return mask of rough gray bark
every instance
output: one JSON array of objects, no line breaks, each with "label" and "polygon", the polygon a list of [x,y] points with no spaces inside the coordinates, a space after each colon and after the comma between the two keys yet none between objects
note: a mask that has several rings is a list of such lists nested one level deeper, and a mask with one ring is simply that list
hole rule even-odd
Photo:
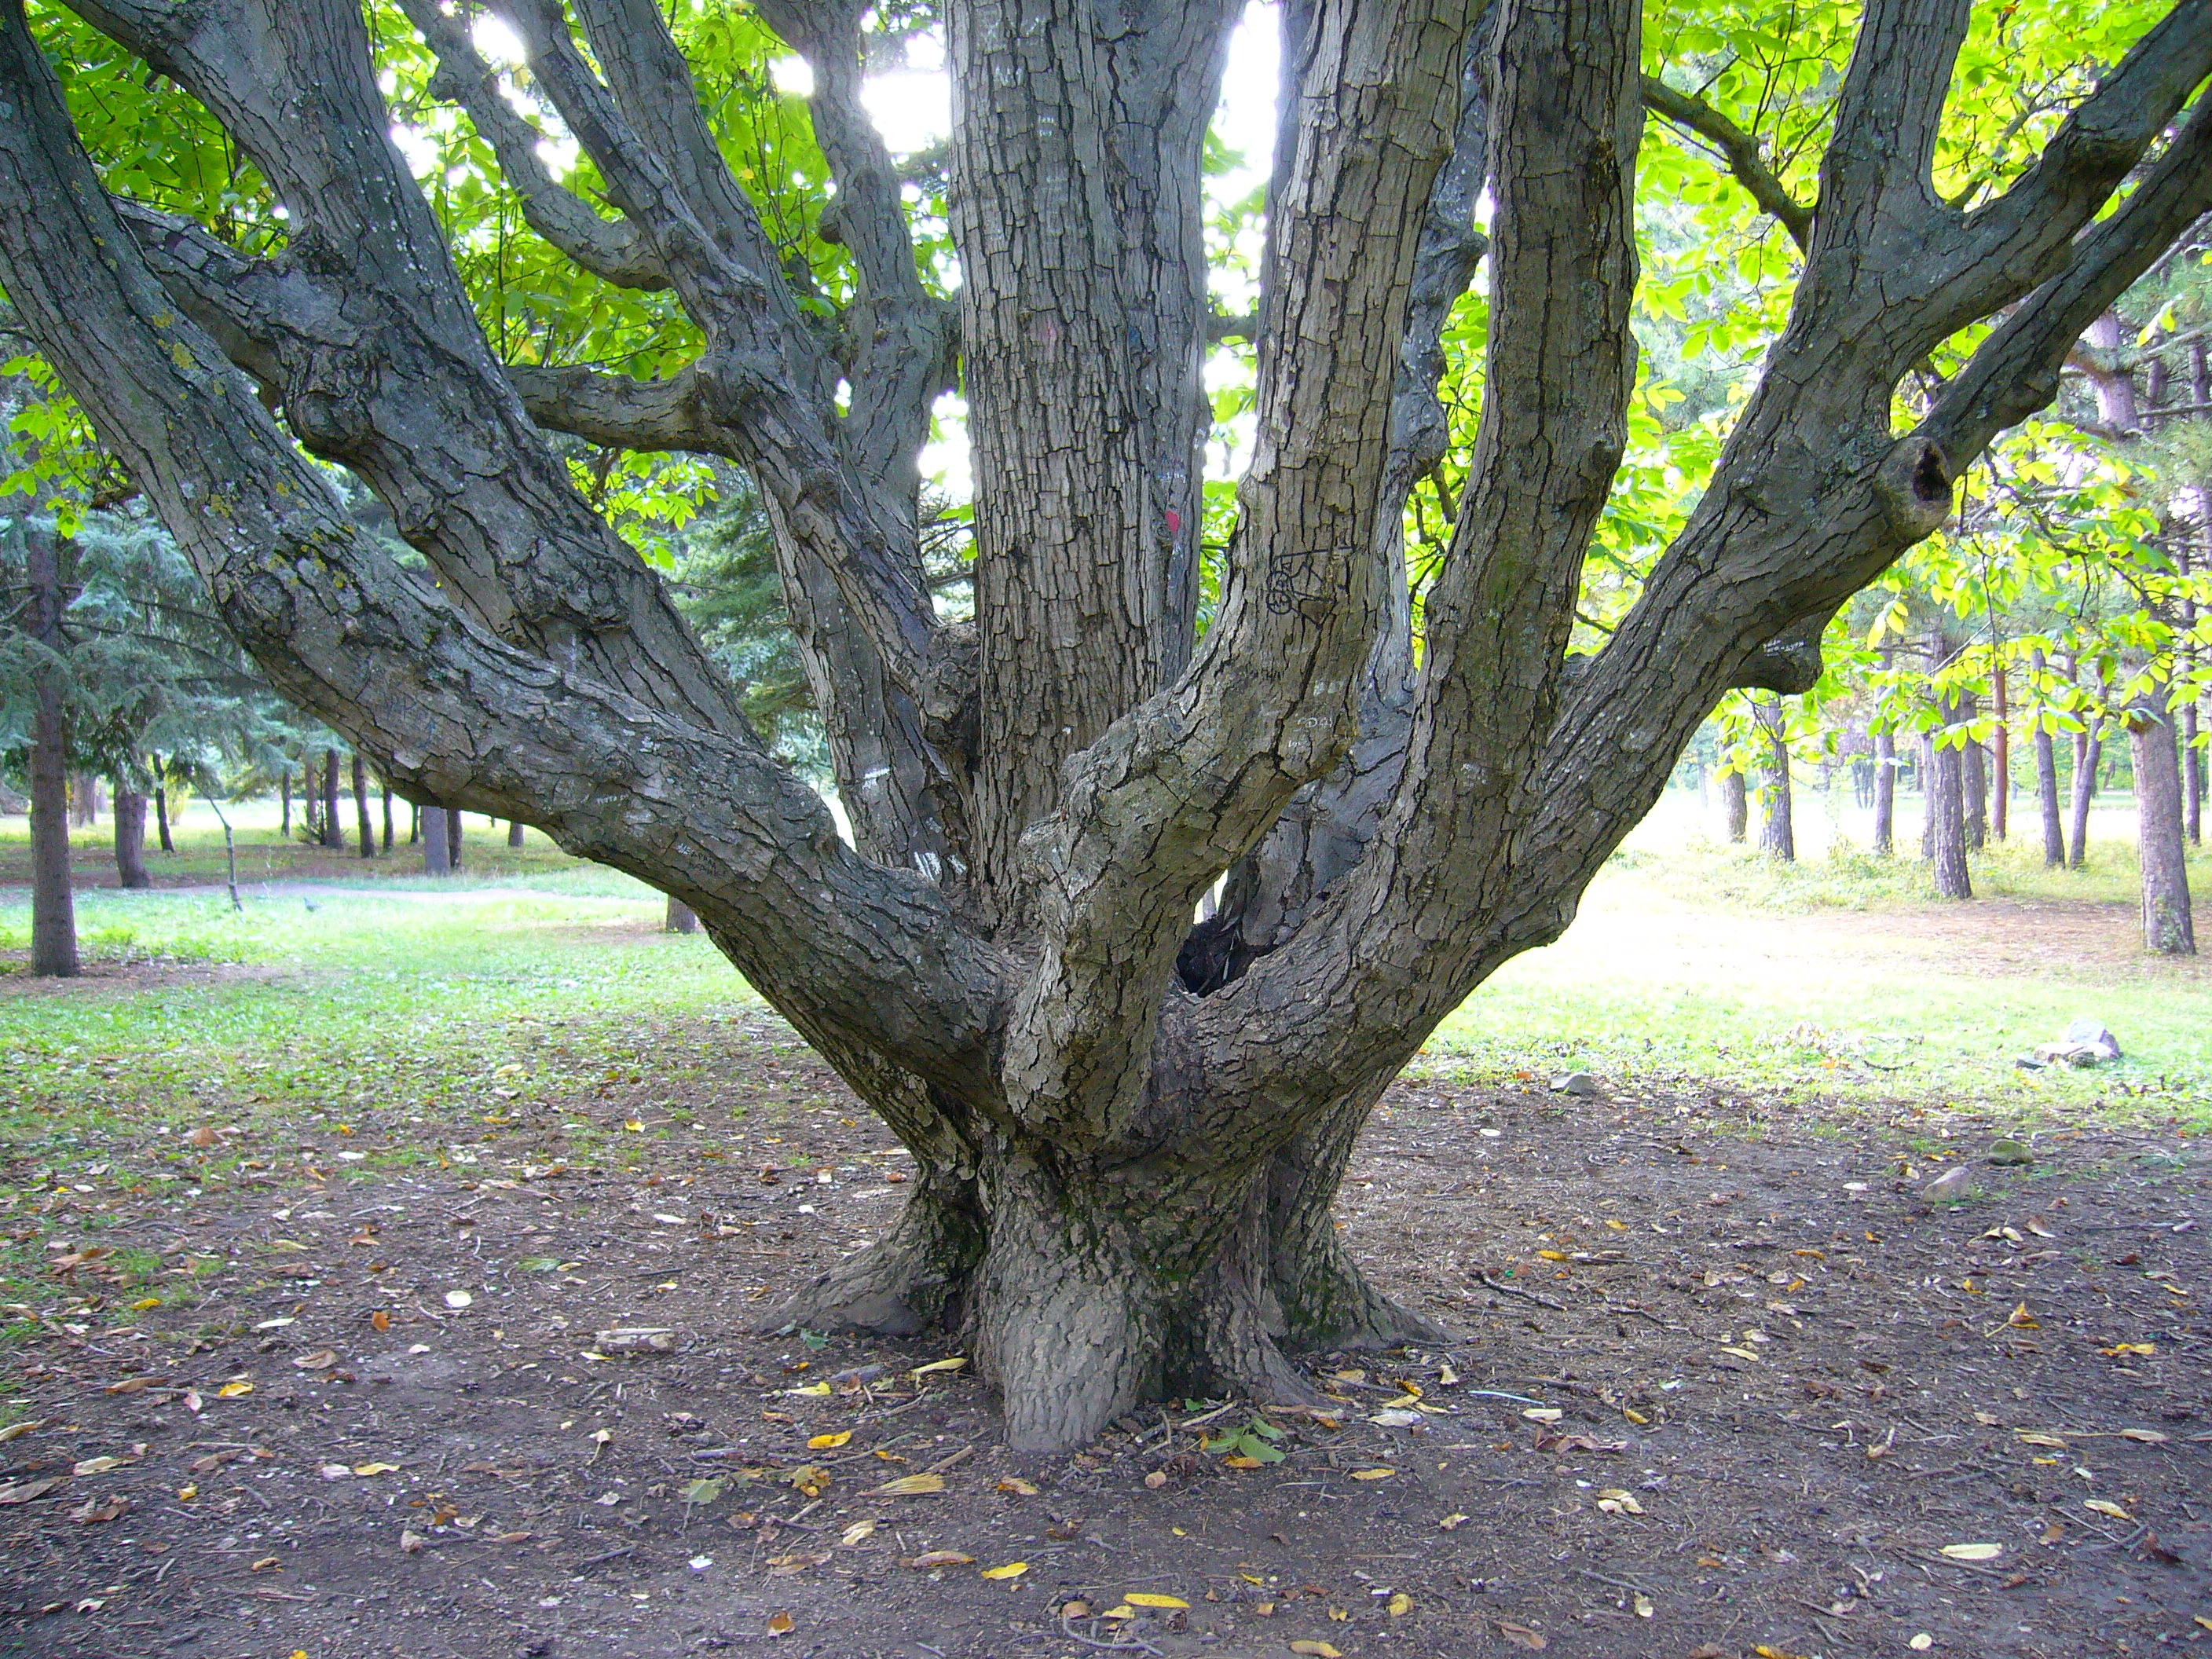
[{"label": "rough gray bark", "polygon": [[700,931],[700,922],[696,914],[678,899],[670,896],[665,902],[663,926],[663,932],[684,934],[693,934]]},{"label": "rough gray bark", "polygon": [[[68,758],[70,738],[70,707],[58,660],[34,671],[33,726],[28,760],[29,832],[32,857],[32,970],[35,975],[70,977],[80,972],[72,887]],[[26,566],[30,610],[25,630],[58,657],[64,647],[62,617],[68,601],[62,550],[51,533],[33,523],[26,526]]]},{"label": "rough gray bark", "polygon": [[2191,895],[2187,875],[2183,787],[2173,720],[2156,702],[2146,698],[2129,711],[2126,723],[2130,736],[2137,803],[2142,909],[2146,949],[2160,955],[2196,955]]},{"label": "rough gray bark", "polygon": [[[2045,868],[2062,868],[2066,861],[2066,842],[2057,777],[2054,737],[2048,723],[2039,710],[2033,731],[2033,744],[2038,784],[2038,798]],[[2045,655],[2039,649],[2033,655],[2032,666],[2039,682],[2047,668]]]},{"label": "rough gray bark", "polygon": [[174,853],[166,787],[166,773],[159,754],[152,757],[152,769],[154,780],[154,798],[160,851],[165,854]]},{"label": "rough gray bark", "polygon": [[1743,773],[1731,769],[1722,775],[1721,781],[1725,836],[1730,844],[1744,844],[1748,835],[1748,792]]},{"label": "rough gray bark", "polygon": [[320,811],[320,842],[327,848],[342,849],[346,837],[339,815],[340,784],[340,758],[336,749],[325,749],[322,758],[319,799]]},{"label": "rough gray bark", "polygon": [[[1885,724],[1870,734],[1875,762],[1872,838],[1872,849],[1876,854],[1889,855],[1894,852],[1895,805],[1898,763],[1894,731]],[[1893,665],[1894,647],[1885,644],[1879,653],[1881,670],[1887,676]]]},{"label": "rough gray bark", "polygon": [[116,779],[112,797],[113,843],[118,871],[118,886],[125,890],[149,889],[153,885],[144,860],[147,796],[120,775]]},{"label": "rough gray bark", "polygon": [[[1550,938],[1727,690],[1804,690],[1827,619],[1948,512],[1954,478],[2000,427],[2047,402],[2072,341],[2212,201],[2203,109],[2141,168],[2212,64],[2208,6],[2185,0],[2105,78],[2014,188],[1969,216],[1940,203],[1929,168],[1965,0],[1876,0],[1866,9],[1810,217],[1689,97],[1645,84],[1630,0],[1511,0],[1474,54],[1467,0],[1285,6],[1285,102],[1255,341],[1256,443],[1206,640],[1190,647],[1204,316],[1197,170],[1231,10],[1225,1],[954,0],[956,308],[922,290],[895,176],[858,103],[863,9],[848,0],[768,0],[763,15],[816,67],[813,113],[858,290],[835,319],[803,309],[651,0],[500,1],[532,73],[605,181],[605,210],[564,193],[456,21],[424,0],[402,3],[549,241],[611,282],[668,290],[704,343],[668,380],[502,366],[484,341],[434,222],[391,148],[361,12],[338,0],[73,0],[76,9],[206,105],[285,205],[286,252],[263,260],[100,188],[16,3],[0,9],[0,282],[278,688],[367,754],[449,842],[445,805],[520,821],[666,891],[913,1149],[921,1178],[900,1223],[781,1311],[811,1326],[964,1329],[1022,1446],[1066,1447],[1158,1389],[1298,1389],[1291,1351],[1433,1332],[1364,1280],[1329,1218],[1346,1160],[1376,1097],[1439,1019],[1504,960]],[[1689,522],[1601,652],[1567,658],[1583,559],[1621,453],[1633,378],[1632,191],[1644,103],[1711,139],[1807,246],[1793,313]],[[762,745],[652,573],[574,490],[545,428],[610,445],[728,455],[757,477],[856,845]],[[1480,255],[1491,258],[1486,397],[1453,536],[1413,645],[1395,521],[1436,440],[1437,329]],[[922,582],[913,478],[930,399],[957,372],[969,392],[977,487],[977,621],[940,623]],[[412,580],[334,502],[293,441],[366,478],[438,580]],[[2005,315],[1913,434],[1890,427],[1899,379],[1970,322]],[[1212,951],[1191,951],[1194,907],[1233,866],[1245,875]],[[1486,185],[1495,210],[1486,254],[1468,210]]]},{"label": "rough gray bark", "polygon": [[[1960,744],[1943,740],[1942,732],[1931,732],[1923,743],[1924,851],[1939,896],[1957,901],[1973,897],[1967,855],[1969,846],[1965,763]],[[1940,633],[1930,636],[1927,648],[1931,675],[1950,659],[1950,642]],[[1954,724],[1963,712],[1955,702],[1939,698],[1936,710],[1946,728]]]},{"label": "rough gray bark", "polygon": [[444,812],[446,854],[449,872],[462,868],[465,827],[462,808],[448,806]]},{"label": "rough gray bark", "polygon": [[356,813],[358,851],[360,858],[366,860],[375,857],[376,847],[374,825],[370,815],[366,763],[357,752],[351,761],[351,785]]}]

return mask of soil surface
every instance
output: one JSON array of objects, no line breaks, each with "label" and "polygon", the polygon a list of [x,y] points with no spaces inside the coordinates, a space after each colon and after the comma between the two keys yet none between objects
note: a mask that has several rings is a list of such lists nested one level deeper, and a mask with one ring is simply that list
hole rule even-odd
[{"label": "soil surface", "polygon": [[[467,1131],[379,1115],[279,1137],[214,1133],[196,1199],[99,1200],[74,1161],[40,1179],[50,1291],[9,1310],[31,1334],[8,1356],[31,1428],[0,1443],[0,1652],[204,1658],[658,1656],[730,1648],[839,1659],[1127,1655],[1834,1656],[1919,1651],[2046,1658],[2212,1644],[2212,1162],[2194,1140],[2100,1130],[2041,1133],[2025,1167],[1990,1164],[1990,1125],[1910,1106],[1856,1114],[1731,1096],[1472,1089],[1442,1075],[1400,1085],[1367,1135],[1346,1191],[1344,1224],[1368,1266],[1463,1335],[1446,1350],[1318,1357],[1314,1374],[1342,1403],[1322,1413],[1210,1401],[1146,1409],[1075,1456],[1015,1456],[1000,1447],[992,1399],[947,1346],[748,1334],[783,1291],[880,1230],[903,1194],[903,1155],[779,1022],[750,1016],[663,1032],[668,1051],[712,1050],[715,1082],[612,1076],[586,1092],[505,1091]],[[100,1148],[100,1164],[174,1170],[169,1139]],[[1977,1195],[1931,1206],[1919,1188],[1963,1163]],[[612,1132],[566,1162],[563,1123]],[[155,1279],[123,1290],[107,1276],[155,1254]]]}]

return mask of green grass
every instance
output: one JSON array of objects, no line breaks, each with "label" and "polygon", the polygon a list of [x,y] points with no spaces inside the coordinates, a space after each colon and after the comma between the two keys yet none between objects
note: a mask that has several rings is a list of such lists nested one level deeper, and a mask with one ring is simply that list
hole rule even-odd
[{"label": "green grass", "polygon": [[[1510,962],[1439,1028],[1423,1061],[1486,1078],[1511,1071],[1583,1069],[1634,1085],[1681,1083],[1861,1100],[1901,1097],[2064,1115],[2088,1113],[2212,1127],[2212,969],[2143,954],[2136,921],[2134,848],[2106,835],[2082,872],[2048,871],[2020,843],[1975,860],[1976,902],[1963,905],[1936,898],[1917,860],[1879,859],[1841,843],[1794,866],[1692,836],[1666,836],[1664,827],[1624,848],[1592,886],[1575,925],[1558,944]],[[2084,1017],[2108,1024],[2127,1051],[2121,1064],[2084,1070],[2020,1071],[2012,1062]],[[2195,890],[2212,891],[2212,859],[2191,859]]]}]

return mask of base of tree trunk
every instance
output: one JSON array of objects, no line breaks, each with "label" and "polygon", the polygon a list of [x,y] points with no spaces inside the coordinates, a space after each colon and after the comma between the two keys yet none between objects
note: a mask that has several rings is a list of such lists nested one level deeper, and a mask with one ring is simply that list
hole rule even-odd
[{"label": "base of tree trunk", "polygon": [[1294,1352],[1448,1340],[1443,1328],[1393,1303],[1376,1291],[1331,1234],[1294,1261],[1284,1260],[1285,1237],[1272,1228],[1261,1186],[1213,1255],[1196,1273],[1172,1278],[1133,1258],[1122,1216],[1087,1213],[1059,1200],[1035,1171],[1000,1170],[988,1182],[927,1173],[884,1237],[817,1277],[761,1322],[764,1332],[798,1328],[907,1338],[935,1329],[967,1346],[1001,1397],[1007,1443],[1018,1449],[1064,1451],[1089,1443],[1108,1423],[1152,1399],[1233,1393],[1269,1403],[1316,1403],[1322,1397],[1291,1362]]}]

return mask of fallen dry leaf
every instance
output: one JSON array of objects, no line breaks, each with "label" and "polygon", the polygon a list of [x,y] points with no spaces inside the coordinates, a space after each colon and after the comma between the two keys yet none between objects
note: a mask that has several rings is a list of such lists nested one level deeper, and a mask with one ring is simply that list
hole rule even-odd
[{"label": "fallen dry leaf", "polygon": [[873,1519],[856,1522],[847,1528],[841,1536],[840,1543],[848,1547],[854,1547],[872,1534],[878,1524]]},{"label": "fallen dry leaf", "polygon": [[373,1311],[370,1316],[370,1322],[374,1329],[380,1333],[389,1331],[391,1321],[388,1315],[383,1309]]},{"label": "fallen dry leaf", "polygon": [[965,1356],[956,1356],[934,1362],[931,1362],[911,1370],[906,1374],[911,1378],[919,1378],[927,1375],[952,1372],[964,1368],[969,1364]]},{"label": "fallen dry leaf", "polygon": [[1940,1552],[1943,1556],[1956,1560],[1970,1562],[1980,1562],[1994,1560],[2001,1557],[2004,1547],[1998,1543],[1965,1543],[1942,1546]]},{"label": "fallen dry leaf", "polygon": [[1310,1659],[1341,1659],[1340,1651],[1328,1642],[1311,1639],[1292,1640],[1288,1645],[1291,1652],[1297,1655],[1308,1656]]},{"label": "fallen dry leaf", "polygon": [[1454,1512],[1441,1518],[1437,1523],[1440,1529],[1449,1531],[1455,1530],[1467,1523],[1473,1517],[1462,1512]]},{"label": "fallen dry leaf", "polygon": [[116,1519],[130,1508],[129,1499],[118,1493],[101,1501],[89,1500],[70,1512],[70,1519],[80,1524],[106,1522]]},{"label": "fallen dry leaf", "polygon": [[1188,1609],[1190,1605],[1188,1601],[1170,1595],[1145,1592],[1130,1592],[1124,1596],[1124,1601],[1131,1606],[1160,1609]]},{"label": "fallen dry leaf", "polygon": [[400,1547],[403,1553],[411,1554],[421,1553],[424,1547],[425,1542],[422,1537],[410,1530],[403,1529],[400,1537]]},{"label": "fallen dry leaf", "polygon": [[25,1420],[0,1428],[0,1443],[3,1443],[33,1432],[45,1425],[43,1420]]},{"label": "fallen dry leaf", "polygon": [[944,1476],[933,1474],[917,1474],[895,1479],[866,1492],[864,1496],[914,1496],[942,1492],[946,1489]]},{"label": "fallen dry leaf", "polygon": [[254,1385],[251,1382],[240,1381],[226,1383],[217,1390],[217,1397],[222,1399],[238,1398],[253,1393]]},{"label": "fallen dry leaf", "polygon": [[956,1551],[931,1551],[904,1560],[902,1565],[908,1569],[924,1570],[974,1564],[975,1557]]},{"label": "fallen dry leaf", "polygon": [[390,1462],[371,1462],[352,1466],[352,1474],[364,1478],[399,1472],[399,1466]]},{"label": "fallen dry leaf", "polygon": [[1352,1471],[1351,1479],[1362,1481],[1376,1481],[1393,1478],[1397,1472],[1393,1468],[1378,1466],[1373,1468]]},{"label": "fallen dry leaf", "polygon": [[1037,1496],[1040,1489],[1027,1480],[1016,1477],[1006,1477],[998,1483],[997,1490],[1016,1495]]},{"label": "fallen dry leaf", "polygon": [[807,1449],[812,1450],[837,1449],[848,1443],[853,1437],[853,1431],[848,1430],[836,1432],[814,1435],[806,1441]]},{"label": "fallen dry leaf", "polygon": [[1499,1634],[1508,1640],[1527,1650],[1535,1651],[1544,1650],[1547,1645],[1547,1640],[1541,1633],[1529,1627],[1508,1621],[1499,1620],[1497,1625]]},{"label": "fallen dry leaf", "polygon": [[325,1370],[337,1364],[337,1357],[332,1349],[324,1348],[295,1358],[291,1363],[295,1368],[304,1370]]},{"label": "fallen dry leaf", "polygon": [[106,1473],[122,1466],[124,1460],[112,1456],[100,1456],[75,1462],[70,1471],[73,1476],[86,1476]]},{"label": "fallen dry leaf", "polygon": [[1009,1581],[1018,1578],[1029,1571],[1029,1565],[1023,1561],[1017,1561],[982,1570],[979,1575],[984,1578],[997,1581]]},{"label": "fallen dry leaf", "polygon": [[2092,1511],[2112,1518],[2124,1521],[2132,1519],[2128,1511],[2118,1504],[2107,1500],[2097,1499],[2084,1500],[2084,1507]]},{"label": "fallen dry leaf", "polygon": [[1406,1593],[1401,1591],[1394,1594],[1388,1601],[1386,1610],[1390,1617],[1396,1618],[1402,1617],[1410,1613],[1413,1607],[1412,1598]]},{"label": "fallen dry leaf", "polygon": [[765,1628],[771,1636],[781,1636],[787,1633],[794,1628],[795,1621],[792,1614],[787,1612],[778,1612],[769,1618],[765,1622]]},{"label": "fallen dry leaf", "polygon": [[29,1502],[45,1494],[59,1484],[59,1477],[55,1477],[27,1481],[14,1481],[0,1486],[0,1505],[15,1505]]},{"label": "fallen dry leaf", "polygon": [[2040,1322],[2030,1313],[2023,1301],[2018,1304],[2007,1321],[2008,1326],[2018,1328],[2031,1329],[2041,1329]]}]

